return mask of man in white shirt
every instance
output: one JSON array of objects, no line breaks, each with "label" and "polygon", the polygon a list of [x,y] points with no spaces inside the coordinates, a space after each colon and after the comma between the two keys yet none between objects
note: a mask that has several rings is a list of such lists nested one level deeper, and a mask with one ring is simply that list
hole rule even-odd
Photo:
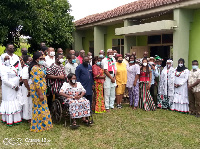
[{"label": "man in white shirt", "polygon": [[112,49],[108,49],[107,51],[107,55],[102,61],[102,66],[104,70],[104,72],[106,76],[104,84],[104,91],[105,107],[106,111],[109,112],[109,109],[113,109],[114,108],[115,94],[116,80],[115,75],[117,70],[115,62],[115,59],[113,57],[112,53],[113,53]]},{"label": "man in white shirt", "polygon": [[18,74],[21,78],[21,71],[22,69],[19,57],[18,56],[14,54],[14,45],[12,44],[7,44],[6,49],[6,53],[2,54],[0,60],[1,65],[3,61],[4,63],[4,59],[5,55],[8,55],[10,59],[10,65],[13,66],[18,69]]},{"label": "man in white shirt", "polygon": [[68,57],[68,62],[65,66],[65,70],[66,76],[71,73],[74,73],[75,74],[76,67],[79,65],[76,63],[76,59],[75,55],[68,55],[67,59]]},{"label": "man in white shirt", "polygon": [[48,49],[48,54],[45,58],[46,62],[46,67],[49,68],[54,62],[55,64],[55,52],[54,48],[50,47]]}]

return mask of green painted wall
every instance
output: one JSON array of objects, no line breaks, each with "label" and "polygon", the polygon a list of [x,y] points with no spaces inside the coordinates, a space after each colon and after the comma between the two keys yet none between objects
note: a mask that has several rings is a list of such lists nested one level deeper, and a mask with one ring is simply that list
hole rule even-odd
[{"label": "green painted wall", "polygon": [[188,63],[189,69],[193,68],[191,66],[191,62],[194,60],[198,60],[200,64],[200,9],[197,10],[195,10],[193,16],[193,22],[191,23],[190,38],[189,53],[189,59]]},{"label": "green painted wall", "polygon": [[136,41],[136,46],[147,46],[148,42],[148,36],[137,36]]},{"label": "green painted wall", "polygon": [[109,26],[107,26],[107,34],[103,37],[106,37],[104,39],[105,43],[104,41],[105,46],[104,47],[105,49],[103,50],[107,51],[107,49],[111,49],[112,47],[112,39],[120,39],[125,37],[121,36],[116,36],[115,33],[115,28],[125,27],[124,26],[123,22],[122,24],[118,24]]},{"label": "green painted wall", "polygon": [[87,54],[89,51],[89,43],[90,41],[94,41],[94,30],[92,29],[88,30],[85,30],[85,37],[83,37],[83,42],[82,40],[83,44],[83,48]]}]

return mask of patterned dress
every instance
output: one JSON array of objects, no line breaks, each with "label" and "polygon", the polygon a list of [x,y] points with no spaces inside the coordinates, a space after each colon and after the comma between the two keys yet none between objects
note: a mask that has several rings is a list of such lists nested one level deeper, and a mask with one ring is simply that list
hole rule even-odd
[{"label": "patterned dress", "polygon": [[104,102],[103,87],[104,79],[97,79],[97,77],[102,76],[104,76],[104,72],[103,69],[102,69],[98,66],[96,64],[92,66],[93,75],[94,79],[95,86],[96,100],[95,109],[95,113],[101,113],[105,112],[105,106]]},{"label": "patterned dress", "polygon": [[[37,132],[39,132],[53,128],[52,122],[49,109],[48,108],[46,94],[46,79],[45,81],[46,72],[39,67],[37,66],[33,66],[30,73],[31,74],[32,84],[30,85],[32,101],[33,101],[32,113],[32,117],[30,131]],[[38,94],[39,93],[35,90],[37,89],[39,89],[41,90],[44,97],[44,101],[40,101]]]},{"label": "patterned dress", "polygon": [[141,71],[140,74],[140,102],[139,104],[140,108],[145,110],[146,111],[155,110],[156,108],[156,107],[153,100],[149,90],[147,88],[149,83],[150,77],[150,76],[147,72]]},{"label": "patterned dress", "polygon": [[89,100],[88,100],[84,97],[81,98],[77,100],[78,99],[73,99],[74,96],[79,95],[83,92],[87,92],[86,91],[83,87],[80,82],[77,82],[77,87],[73,87],[68,83],[65,82],[61,88],[60,91],[60,93],[65,93],[66,95],[70,95],[72,98],[65,99],[65,102],[63,103],[68,103],[69,105],[69,110],[71,117],[72,118],[76,118],[89,117],[90,115],[90,104]]}]

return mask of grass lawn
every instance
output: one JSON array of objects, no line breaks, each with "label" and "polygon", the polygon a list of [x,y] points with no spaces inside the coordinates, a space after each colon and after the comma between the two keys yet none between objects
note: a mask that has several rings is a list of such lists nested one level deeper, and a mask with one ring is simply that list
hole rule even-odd
[{"label": "grass lawn", "polygon": [[[83,149],[92,148],[90,149],[103,148],[119,148],[123,149],[130,148],[137,149],[142,148],[169,148],[180,149],[184,148],[188,149],[193,148],[195,149],[200,148],[200,118],[171,111],[161,110],[146,112],[140,109],[134,111],[129,108],[128,105],[124,105],[124,109],[117,109],[113,110],[109,113],[99,114],[94,114],[93,116],[96,123],[91,127],[87,127],[81,124],[80,128],[76,130],[72,130],[68,127],[63,127],[63,124],[55,125],[53,129],[49,131],[38,133],[34,133],[29,131],[29,123],[24,122],[17,126],[9,127],[4,124],[0,123],[0,139],[1,141],[0,148],[14,148],[18,149],[27,148],[47,148],[58,149],[62,148],[71,149],[76,149],[78,148]],[[15,139],[20,138],[22,145],[4,145],[2,141],[6,138],[14,138]],[[32,143],[27,139],[38,139],[41,141],[43,139],[51,142],[45,143]]]}]

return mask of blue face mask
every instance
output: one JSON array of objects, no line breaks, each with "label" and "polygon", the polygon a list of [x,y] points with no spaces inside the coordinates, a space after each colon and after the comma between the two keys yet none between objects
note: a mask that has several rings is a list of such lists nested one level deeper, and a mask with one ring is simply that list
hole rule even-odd
[{"label": "blue face mask", "polygon": [[76,63],[76,59],[72,59],[72,62],[73,64]]},{"label": "blue face mask", "polygon": [[198,68],[198,66],[196,65],[192,65],[192,69],[197,70]]},{"label": "blue face mask", "polygon": [[101,62],[97,62],[96,65],[100,66],[101,64]]},{"label": "blue face mask", "polygon": [[128,62],[132,64],[135,62],[133,61]]},{"label": "blue face mask", "polygon": [[161,67],[161,65],[157,65],[157,67]]},{"label": "blue face mask", "polygon": [[44,65],[45,61],[43,60],[39,60],[38,64],[40,65]]}]

